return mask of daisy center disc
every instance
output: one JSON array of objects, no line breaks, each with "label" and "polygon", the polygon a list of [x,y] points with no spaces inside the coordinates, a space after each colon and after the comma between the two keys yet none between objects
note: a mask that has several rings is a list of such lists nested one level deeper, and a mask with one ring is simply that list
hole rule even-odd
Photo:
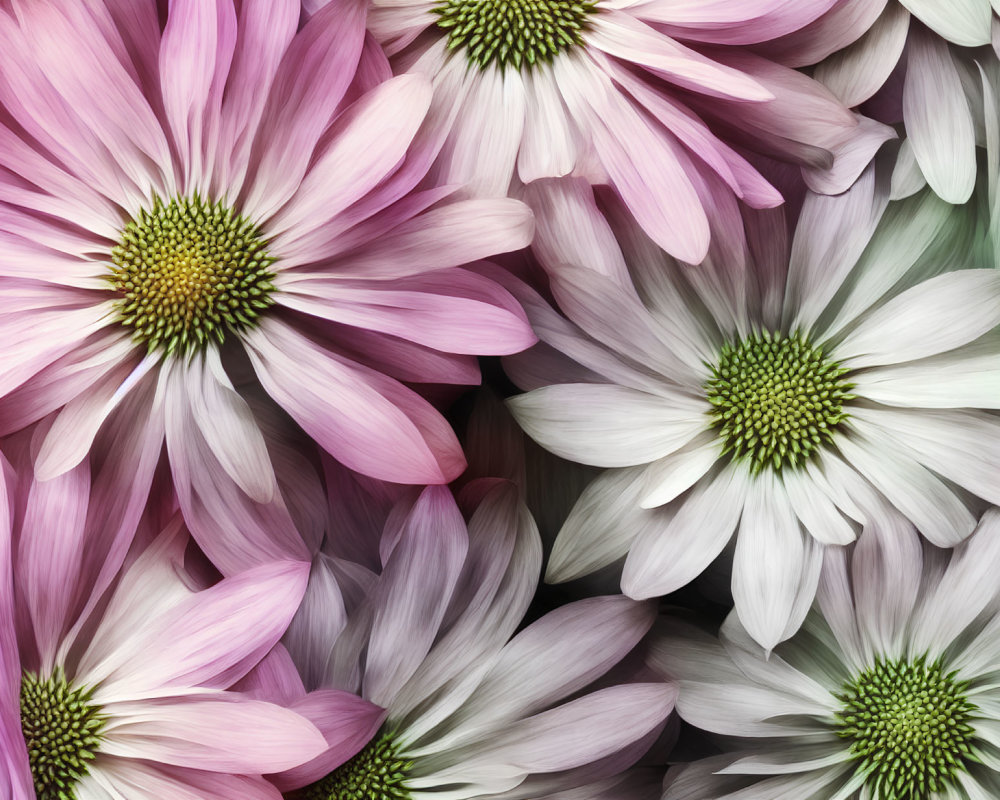
[{"label": "daisy center disc", "polygon": [[448,33],[448,50],[464,48],[470,64],[485,68],[492,63],[503,69],[509,65],[519,68],[549,61],[557,54],[579,44],[590,14],[594,13],[596,0],[581,0],[577,2],[566,0],[441,0],[433,10],[439,17],[436,25]]},{"label": "daisy center disc", "polygon": [[214,338],[221,343],[227,330],[235,331],[252,326],[261,312],[273,303],[270,266],[275,262],[268,255],[259,228],[221,203],[209,204],[196,196],[164,202],[157,198],[151,210],[144,210],[123,229],[120,242],[112,251],[111,284],[120,297],[115,302],[121,323],[134,330],[135,338],[146,343],[149,349],[163,348],[168,352],[185,352]]},{"label": "daisy center disc", "polygon": [[842,403],[855,397],[849,392],[854,386],[842,378],[846,370],[802,336],[764,332],[724,345],[716,363],[710,366],[712,374],[705,384],[706,397],[713,407],[711,420],[724,444],[723,451],[748,461],[754,474],[768,465],[775,470],[801,464],[824,443],[832,440],[832,433],[847,416]]},{"label": "daisy center disc", "polygon": [[60,670],[45,679],[30,673],[24,674],[21,681],[20,698],[21,729],[27,746],[30,767],[38,800],[69,800],[76,797],[74,788],[79,780],[88,773],[89,764],[95,757],[102,739],[101,733],[104,723],[100,708],[91,703],[92,689],[76,687],[68,682]]},{"label": "daisy center disc", "polygon": [[401,757],[391,735],[383,735],[373,741],[358,754],[321,780],[290,795],[297,800],[411,800],[411,795],[405,783],[411,764]]},{"label": "daisy center disc", "polygon": [[965,696],[966,684],[955,680],[954,673],[944,675],[938,663],[928,664],[923,657],[911,662],[881,660],[846,686],[839,698],[843,705],[837,716],[837,734],[851,741],[851,755],[860,762],[858,769],[867,776],[867,783],[877,800],[926,800],[954,783],[956,774],[964,769],[974,731],[969,722],[976,708]]}]

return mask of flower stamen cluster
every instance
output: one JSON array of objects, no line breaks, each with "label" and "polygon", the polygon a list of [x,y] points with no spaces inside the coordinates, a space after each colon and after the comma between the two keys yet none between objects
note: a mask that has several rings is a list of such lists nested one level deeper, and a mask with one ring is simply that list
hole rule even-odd
[{"label": "flower stamen cluster", "polygon": [[121,323],[134,329],[136,339],[146,342],[150,351],[161,346],[168,352],[184,352],[213,338],[221,342],[227,330],[237,331],[252,326],[261,312],[273,303],[270,266],[276,260],[268,256],[259,228],[221,203],[208,203],[197,197],[174,199],[167,204],[157,198],[151,211],[144,210],[122,230],[120,243],[112,251],[113,266],[108,280],[121,296],[115,302]]},{"label": "flower stamen cluster", "polygon": [[411,800],[411,795],[404,782],[413,764],[400,757],[396,743],[391,735],[384,734],[370,743],[366,748],[321,780],[295,793],[296,800]]},{"label": "flower stamen cluster", "polygon": [[439,17],[437,26],[448,32],[448,50],[465,47],[470,64],[484,68],[493,63],[502,68],[512,64],[516,69],[549,61],[557,54],[579,44],[589,15],[594,12],[596,0],[444,0],[433,9]]},{"label": "flower stamen cluster", "polygon": [[24,674],[21,681],[20,700],[21,728],[27,748],[36,796],[40,800],[73,800],[75,784],[86,775],[102,741],[101,732],[106,722],[99,707],[91,703],[93,688],[76,687],[67,681],[62,671],[57,669],[47,679],[31,673]]},{"label": "flower stamen cluster", "polygon": [[713,374],[705,384],[706,397],[713,407],[710,418],[723,442],[723,452],[749,461],[753,473],[769,466],[775,470],[802,465],[823,443],[831,441],[834,430],[848,416],[843,409],[843,403],[855,397],[849,392],[854,386],[841,377],[848,371],[799,334],[787,335],[765,331],[723,346],[716,364],[708,364]]},{"label": "flower stamen cluster", "polygon": [[969,723],[976,708],[966,697],[967,683],[956,680],[955,673],[944,674],[939,663],[929,663],[921,657],[911,661],[883,659],[848,684],[838,698],[844,706],[836,715],[838,736],[851,740],[851,755],[860,762],[858,769],[867,776],[867,783],[877,800],[925,800],[954,782],[956,774],[965,769],[966,762],[973,759],[970,744],[974,731]]}]

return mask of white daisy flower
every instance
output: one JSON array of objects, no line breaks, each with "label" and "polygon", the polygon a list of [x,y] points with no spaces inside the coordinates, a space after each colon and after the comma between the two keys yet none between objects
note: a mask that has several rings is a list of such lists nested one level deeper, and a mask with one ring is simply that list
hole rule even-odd
[{"label": "white daisy flower", "polygon": [[974,535],[951,553],[923,544],[911,525],[891,514],[865,531],[850,554],[845,547],[826,550],[816,605],[797,634],[769,655],[751,640],[734,615],[724,623],[719,641],[686,624],[666,620],[651,644],[651,663],[681,682],[677,710],[689,723],[732,739],[725,755],[699,761],[668,776],[663,800],[778,800],[987,800],[1000,796],[1000,688],[997,681],[1000,646],[997,571],[1000,567],[1000,509],[986,513]]},{"label": "white daisy flower", "polygon": [[[546,578],[553,583],[573,579],[626,556],[621,588],[636,599],[672,593],[702,572],[737,532],[732,583],[736,610],[750,634],[768,648],[795,632],[814,595],[824,546],[848,544],[885,498],[938,546],[954,546],[975,526],[969,495],[1000,504],[1000,419],[986,411],[1000,405],[1000,270],[966,269],[944,272],[957,231],[950,207],[928,192],[889,206],[886,187],[871,167],[848,193],[837,197],[807,196],[790,248],[780,212],[747,216],[748,250],[716,251],[702,267],[683,266],[656,249],[622,213],[610,228],[579,184],[562,184],[551,190],[559,201],[540,209],[536,251],[546,266],[556,301],[575,326],[555,313],[542,298],[509,279],[506,284],[519,294],[543,345],[507,361],[510,375],[527,393],[507,401],[521,426],[536,442],[565,459],[610,469],[591,483],[569,515],[555,543]],[[571,220],[586,218],[594,231],[575,239]],[[553,263],[556,252],[585,266]]]}]

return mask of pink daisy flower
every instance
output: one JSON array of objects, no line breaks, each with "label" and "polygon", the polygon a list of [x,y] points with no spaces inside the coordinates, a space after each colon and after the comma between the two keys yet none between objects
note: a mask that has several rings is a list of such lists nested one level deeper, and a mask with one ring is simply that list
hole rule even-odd
[{"label": "pink daisy flower", "polygon": [[[38,449],[37,475],[46,480],[74,467],[110,427],[127,429],[128,446],[157,454],[164,438],[183,511],[199,538],[202,518],[231,515],[249,532],[242,553],[209,553],[224,571],[239,570],[254,551],[275,555],[267,530],[281,510],[265,440],[233,377],[244,367],[312,438],[350,468],[388,481],[419,484],[450,481],[464,469],[464,457],[450,426],[429,403],[401,382],[473,383],[479,379],[474,355],[517,352],[535,341],[521,309],[505,289],[459,265],[528,244],[533,224],[527,207],[508,199],[449,202],[449,188],[410,192],[427,171],[430,153],[410,145],[430,106],[430,86],[416,75],[391,79],[385,59],[365,32],[365,4],[359,0],[338,0],[299,28],[299,2],[172,1],[161,28],[155,1],[73,3],[37,2],[0,15],[0,39],[5,65],[0,84],[0,330],[6,354],[0,376],[0,436],[52,414],[51,428]],[[143,495],[149,484],[146,472],[124,481],[121,490]]]},{"label": "pink daisy flower", "polygon": [[709,246],[709,217],[735,213],[733,197],[757,208],[780,204],[783,198],[745,157],[749,151],[801,165],[806,180],[817,191],[843,192],[892,131],[851,114],[823,86],[805,76],[752,53],[746,48],[811,23],[838,0],[678,3],[673,0],[545,0],[496,3],[491,0],[375,0],[368,26],[390,55],[395,72],[430,75],[435,91],[424,139],[442,150],[433,174],[440,182],[468,184],[470,191],[490,195],[507,192],[512,183],[571,174],[614,186],[639,222],[659,245],[683,261],[700,264]]},{"label": "pink daisy flower", "polygon": [[623,682],[605,674],[629,654],[654,622],[655,606],[619,596],[596,597],[562,606],[517,632],[536,589],[543,551],[535,525],[512,483],[483,478],[469,483],[458,499],[471,513],[467,523],[447,487],[434,486],[404,498],[389,513],[381,537],[369,543],[378,550],[376,571],[332,554],[344,541],[340,536],[315,558],[306,597],[284,640],[305,684],[286,697],[305,705],[304,690],[342,690],[356,693],[372,705],[370,741],[348,762],[326,756],[274,778],[278,787],[307,800],[348,797],[370,800],[470,800],[489,797],[498,800],[556,800],[561,797],[642,798],[643,774],[621,775],[644,754],[661,730],[675,699],[674,686],[632,670]]},{"label": "pink daisy flower", "polygon": [[[299,606],[308,578],[308,563],[284,561],[257,567],[203,589],[196,561],[190,570],[184,562],[188,539],[178,516],[159,534],[153,534],[154,514],[147,516],[130,559],[121,569],[128,541],[99,541],[87,536],[88,527],[108,510],[89,502],[91,473],[87,462],[47,482],[17,481],[7,460],[0,460],[0,796],[22,800],[143,800],[152,797],[174,800],[279,800],[280,796],[260,774],[292,768],[324,752],[330,745],[306,717],[269,699],[228,690],[263,662],[273,671],[272,651]],[[339,698],[327,697],[328,704],[336,708]]]}]

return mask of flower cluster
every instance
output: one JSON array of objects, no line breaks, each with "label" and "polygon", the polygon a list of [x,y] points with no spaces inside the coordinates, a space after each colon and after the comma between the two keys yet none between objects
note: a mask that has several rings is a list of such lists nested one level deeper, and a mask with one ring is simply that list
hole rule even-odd
[{"label": "flower cluster", "polygon": [[1000,796],[1000,47],[990,0],[169,0],[0,1],[0,800],[981,800]]}]

